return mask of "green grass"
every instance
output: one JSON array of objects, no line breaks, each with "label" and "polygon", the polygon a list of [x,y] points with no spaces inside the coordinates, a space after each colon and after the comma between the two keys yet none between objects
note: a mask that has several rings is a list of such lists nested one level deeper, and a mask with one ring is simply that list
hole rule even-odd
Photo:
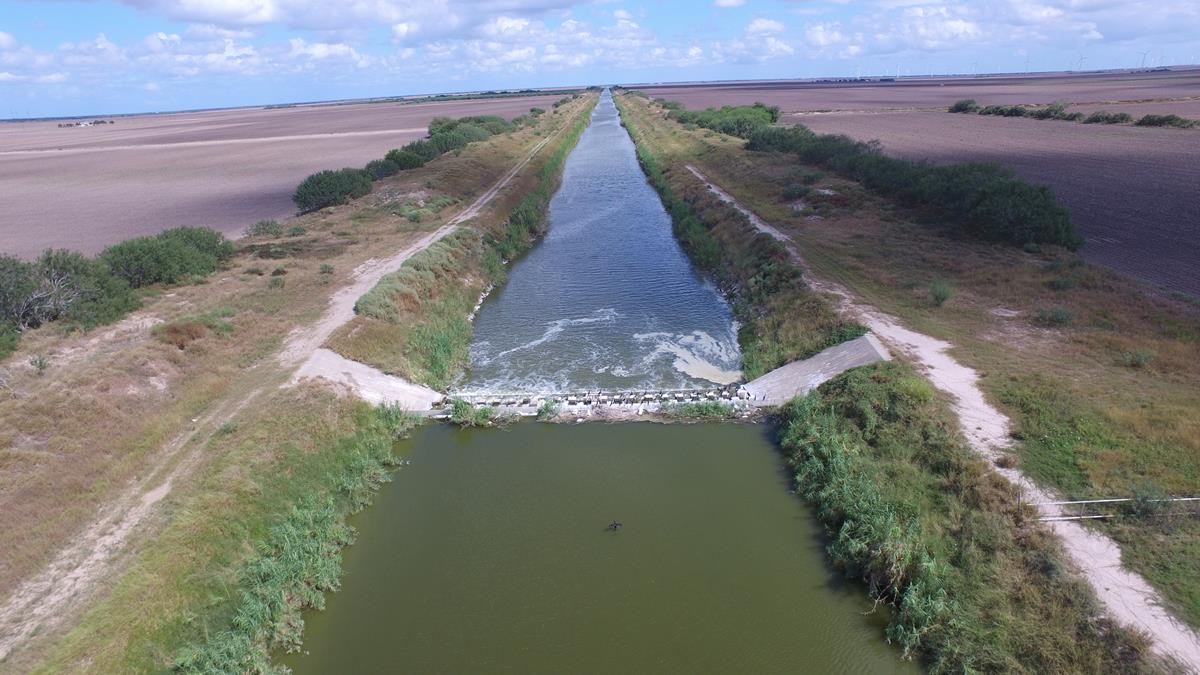
[{"label": "green grass", "polygon": [[715,401],[704,401],[700,402],[670,404],[663,407],[662,414],[669,418],[688,420],[719,420],[733,418],[737,412],[733,405]]},{"label": "green grass", "polygon": [[419,419],[394,407],[375,408],[313,388],[282,390],[255,403],[214,433],[203,453],[214,458],[197,489],[172,495],[181,505],[166,530],[137,556],[136,561],[95,608],[59,644],[40,672],[69,672],[85,661],[94,672],[276,672],[269,659],[273,650],[295,648],[303,628],[302,609],[322,606],[324,591],[336,589],[342,547],[354,538],[344,522],[348,515],[362,508],[394,469],[393,446]]},{"label": "green grass", "polygon": [[487,406],[476,406],[461,399],[454,399],[451,403],[451,410],[450,421],[454,424],[466,427],[472,427],[491,426],[497,417],[495,408]]},{"label": "green grass", "polygon": [[887,635],[910,656],[920,656],[931,672],[1062,673],[1143,672],[1152,666],[1144,660],[1147,641],[1117,627],[1104,617],[1089,589],[1065,568],[1054,538],[1034,521],[1031,509],[1018,503],[1013,489],[964,446],[946,404],[935,395],[930,384],[902,363],[893,362],[851,370],[784,408],[780,443],[796,476],[797,490],[816,507],[830,539],[827,548],[831,560],[849,577],[864,582],[873,597],[894,607]]}]

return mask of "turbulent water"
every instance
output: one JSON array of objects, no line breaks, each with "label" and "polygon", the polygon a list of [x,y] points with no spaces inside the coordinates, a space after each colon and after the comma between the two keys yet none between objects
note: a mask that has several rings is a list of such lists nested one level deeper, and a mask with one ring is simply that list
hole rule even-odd
[{"label": "turbulent water", "polygon": [[731,382],[739,378],[740,358],[731,310],[715,287],[695,271],[672,234],[670,218],[639,167],[631,138],[621,124],[610,94],[604,92],[579,143],[566,162],[562,183],[549,206],[549,229],[545,240],[512,266],[507,284],[484,303],[476,317],[470,373],[462,391],[560,391],[582,389],[684,388]]}]

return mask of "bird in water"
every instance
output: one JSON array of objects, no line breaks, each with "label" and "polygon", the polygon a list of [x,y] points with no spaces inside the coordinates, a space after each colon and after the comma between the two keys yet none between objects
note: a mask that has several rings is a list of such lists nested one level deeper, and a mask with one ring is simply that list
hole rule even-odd
[{"label": "bird in water", "polygon": [[614,520],[608,525],[607,530],[614,532],[618,531],[623,525],[623,524],[619,522]]}]

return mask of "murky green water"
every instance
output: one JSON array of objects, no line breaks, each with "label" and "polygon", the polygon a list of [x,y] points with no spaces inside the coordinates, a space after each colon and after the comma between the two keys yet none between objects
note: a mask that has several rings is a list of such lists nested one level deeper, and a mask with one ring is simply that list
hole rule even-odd
[{"label": "murky green water", "polygon": [[514,264],[506,284],[485,301],[476,318],[469,376],[462,392],[547,392],[577,390],[699,387],[738,380],[741,358],[730,308],[718,290],[694,269],[672,233],[670,218],[637,162],[634,144],[621,124],[610,95],[605,91],[594,111],[590,124],[565,164],[562,182],[549,207],[547,237]]},{"label": "murky green water", "polygon": [[[524,423],[505,431],[426,426],[404,445],[411,461],[352,524],[359,529],[358,543],[347,549],[343,590],[330,596],[326,611],[308,613],[304,653],[283,660],[298,673],[864,673],[915,672],[882,638],[884,612],[863,616],[870,606],[861,587],[843,587],[825,563],[818,528],[808,508],[790,492],[768,429],[762,426],[621,424],[564,426]],[[604,529],[614,518],[625,525],[615,534]]]}]

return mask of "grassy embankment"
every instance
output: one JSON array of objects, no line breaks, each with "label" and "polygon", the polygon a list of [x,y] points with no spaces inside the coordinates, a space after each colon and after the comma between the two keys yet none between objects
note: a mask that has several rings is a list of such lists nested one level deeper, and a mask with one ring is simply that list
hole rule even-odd
[{"label": "grassy embankment", "polygon": [[[615,97],[623,122],[636,143],[639,161],[672,218],[674,232],[696,267],[712,275],[730,300],[740,327],[738,338],[743,357],[743,372],[749,380],[794,360],[805,358],[829,347],[859,336],[866,330],[862,326],[840,318],[825,299],[812,292],[804,282],[799,269],[790,263],[786,249],[771,237],[757,233],[745,216],[717,198],[679,162],[674,162],[669,142],[647,142],[642,123],[628,114],[629,104],[624,96]],[[745,116],[734,113],[733,117],[744,122]],[[753,112],[752,120],[767,113]]]},{"label": "grassy embankment", "polygon": [[[467,203],[493,183],[546,134],[561,127],[563,117],[578,112],[584,101],[575,101],[531,127],[488,139],[377,183],[371,196],[289,220],[280,231],[248,238],[208,283],[151,291],[132,320],[100,334],[65,334],[49,326],[25,333],[19,352],[9,362],[13,395],[0,397],[5,485],[0,497],[6,517],[0,533],[7,546],[0,570],[0,587],[6,593],[46,563],[55,550],[81,536],[79,528],[135,478],[160,476],[180,468],[162,512],[122,558],[120,577],[106,581],[100,595],[81,616],[69,618],[73,631],[15,655],[5,666],[23,670],[42,662],[46,672],[140,672],[167,669],[186,645],[225,630],[242,602],[246,569],[273,526],[286,522],[298,493],[333,494],[352,447],[376,447],[381,427],[367,408],[312,387],[276,390],[289,377],[273,359],[285,336],[321,315],[332,292],[350,280],[353,268],[407,246],[454,214],[450,208],[414,221],[404,212],[438,200]],[[46,354],[51,365],[41,374],[21,365],[29,354]],[[488,207],[477,218],[498,228],[510,210]],[[175,454],[163,450],[173,438],[181,441]],[[496,200],[515,202],[512,186]],[[289,595],[289,600],[310,601],[312,594]]]},{"label": "grassy embankment", "polygon": [[[1080,263],[1066,251],[1047,246],[1021,248],[948,234],[944,227],[915,222],[916,214],[878,197],[861,186],[780,154],[745,152],[743,140],[701,129],[687,130],[665,118],[665,109],[637,97],[623,97],[623,104],[641,129],[637,139],[653,148],[669,167],[692,163],[773,224],[794,236],[815,272],[849,286],[866,301],[898,315],[915,328],[956,343],[956,356],[979,369],[994,401],[1025,404],[1008,408],[1021,428],[1020,461],[1044,481],[1055,466],[1070,465],[1072,474],[1085,475],[1080,459],[1089,458],[1088,469],[1100,469],[1097,455],[1121,462],[1103,473],[1109,486],[1129,488],[1128,472],[1137,466],[1159,478],[1188,473],[1196,455],[1185,448],[1170,450],[1164,441],[1194,443],[1182,402],[1194,397],[1195,365],[1179,362],[1196,348],[1187,326],[1195,323],[1194,306],[1144,290],[1105,271]],[[1010,549],[995,548],[996,562],[980,564],[969,547],[956,551],[928,544],[955,583],[954,593],[963,593],[983,611],[954,629],[988,635],[988,607],[1008,613],[996,648],[973,658],[1023,660],[1011,650],[1028,643],[1003,634],[1033,629],[1043,640],[1066,649],[1095,611],[1089,602],[1067,603],[1051,578],[1022,567],[1024,560],[1044,556],[1059,560],[1041,533]],[[1018,517],[1012,498],[989,488],[991,506],[965,498],[949,462],[964,466],[958,439],[941,431],[939,451],[922,457],[884,455],[868,443],[857,452],[887,470],[881,485],[899,490],[890,497],[904,497],[901,514],[925,513],[930,524],[916,530],[920,539],[958,532],[975,520],[999,527]],[[1032,324],[1055,309],[1080,317],[1122,318],[1101,340],[1063,340],[1062,330]],[[1188,521],[1125,522],[1114,527],[1129,535],[1141,529],[1147,539],[1191,541]],[[885,411],[862,418],[869,434],[909,434],[914,422]],[[1172,580],[1189,584],[1188,568],[1197,557],[1141,546],[1138,554],[1173,562]],[[1152,373],[1121,356],[1141,348],[1190,370]],[[1113,396],[1137,396],[1126,388],[1136,383],[1141,392],[1157,392],[1166,408],[1107,407]],[[1158,436],[1135,441],[1130,427],[1118,432],[1118,419],[1169,414],[1173,427],[1156,431],[1145,417],[1139,427]],[[801,210],[785,192],[797,182],[813,186]],[[1052,670],[1069,651],[1029,649]],[[853,373],[815,395],[814,401],[829,403],[837,388],[868,370]],[[954,656],[938,641],[921,646],[934,660]],[[876,395],[893,388],[925,383],[905,377],[897,384],[856,391]],[[1023,528],[1003,534],[1002,545],[1037,529],[1027,522]],[[834,527],[850,513],[846,508],[822,515]],[[1014,587],[1006,576],[1020,571],[1019,578],[1039,586]],[[1091,402],[1063,374],[1079,375]],[[921,414],[949,422],[930,402]],[[831,504],[835,495],[813,494],[814,499]],[[979,638],[971,649],[985,649],[992,641]],[[976,461],[967,474],[981,473],[984,466]],[[1167,593],[1183,606],[1189,596]],[[914,452],[924,441],[910,434]],[[853,574],[871,570],[853,562]],[[891,583],[882,590],[899,598]],[[1104,414],[1121,415],[1101,425]],[[928,462],[948,462],[943,471]],[[849,417],[837,425],[860,424]],[[1157,566],[1140,565],[1148,575]]]},{"label": "grassy embankment", "polygon": [[484,291],[505,281],[508,263],[524,252],[546,231],[546,209],[559,183],[564,162],[586,127],[596,97],[588,97],[586,105],[566,113],[574,116],[560,136],[550,141],[545,159],[535,171],[526,171],[514,181],[520,185],[512,194],[521,196],[517,202],[506,205],[508,216],[504,223],[467,222],[463,228],[409,259],[400,270],[385,277],[356,303],[356,318],[341,329],[329,340],[329,346],[344,356],[443,391],[465,370],[472,333],[470,314]]},{"label": "grassy embankment", "polygon": [[[1072,498],[1125,496],[1152,487],[1173,495],[1200,495],[1200,421],[1192,412],[1200,407],[1200,310],[1195,300],[1157,290],[1086,262],[1068,250],[1043,244],[1022,249],[950,235],[920,212],[878,196],[857,183],[817,169],[786,154],[745,152],[743,140],[710,132],[684,130],[648,107],[644,113],[682,162],[692,162],[756,212],[794,237],[813,271],[849,287],[865,301],[903,319],[911,327],[955,344],[955,356],[981,373],[983,390],[1014,420],[1017,444],[1014,459],[1028,475]],[[1100,526],[1123,544],[1125,561],[1164,593],[1179,616],[1200,627],[1200,519],[1169,516],[1146,523],[1117,520]],[[817,174],[801,211],[785,195],[790,187]]]}]

